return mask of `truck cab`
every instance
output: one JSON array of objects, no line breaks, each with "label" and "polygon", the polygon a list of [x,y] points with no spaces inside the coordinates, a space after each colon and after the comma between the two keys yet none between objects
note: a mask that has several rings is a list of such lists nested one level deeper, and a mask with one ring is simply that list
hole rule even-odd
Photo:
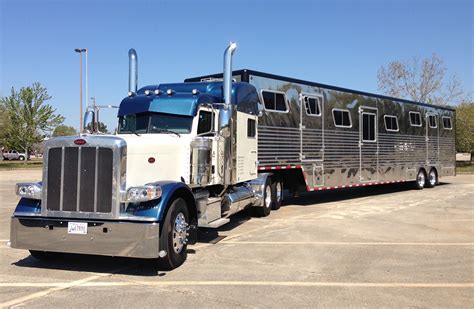
[{"label": "truck cab", "polygon": [[122,100],[118,113],[118,130],[116,135],[107,135],[85,132],[77,136],[52,138],[45,143],[43,177],[40,183],[18,183],[15,190],[21,198],[12,218],[11,229],[11,245],[15,248],[28,249],[36,258],[44,258],[58,252],[149,258],[156,258],[163,269],[174,269],[186,260],[186,245],[194,242],[197,226],[215,228],[227,223],[229,216],[249,206],[256,206],[260,215],[268,215],[276,195],[267,173],[257,174],[257,127],[260,103],[256,89],[251,84],[233,82],[231,78],[231,60],[235,45],[231,43],[224,53],[224,81],[150,85],[137,90],[137,56],[134,50],[130,50],[130,82],[128,96]]}]

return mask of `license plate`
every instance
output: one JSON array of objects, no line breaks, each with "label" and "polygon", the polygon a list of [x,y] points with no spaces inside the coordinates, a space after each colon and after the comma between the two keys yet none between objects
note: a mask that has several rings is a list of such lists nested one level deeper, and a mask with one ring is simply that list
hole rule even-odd
[{"label": "license plate", "polygon": [[87,222],[68,222],[68,234],[81,234],[83,235],[87,234],[87,226],[88,228]]}]

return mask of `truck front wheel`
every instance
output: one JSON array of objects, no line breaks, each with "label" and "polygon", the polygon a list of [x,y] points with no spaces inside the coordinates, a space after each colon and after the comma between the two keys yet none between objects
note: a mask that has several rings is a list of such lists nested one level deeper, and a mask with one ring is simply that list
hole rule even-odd
[{"label": "truck front wheel", "polygon": [[160,253],[165,250],[166,254],[158,259],[158,265],[161,270],[171,270],[180,266],[186,260],[187,254],[187,233],[189,222],[189,215],[185,200],[181,198],[177,198],[172,203],[165,217],[162,227],[160,235],[159,247]]}]

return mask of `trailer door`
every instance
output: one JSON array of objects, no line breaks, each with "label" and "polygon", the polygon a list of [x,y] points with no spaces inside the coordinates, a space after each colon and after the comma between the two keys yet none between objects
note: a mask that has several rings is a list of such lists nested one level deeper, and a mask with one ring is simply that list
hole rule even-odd
[{"label": "trailer door", "polygon": [[359,137],[360,161],[360,182],[367,182],[378,180],[378,134],[377,130],[378,126],[377,122],[378,116],[378,112],[376,108],[362,107],[359,110],[359,128],[360,132]]},{"label": "trailer door", "polygon": [[300,97],[300,155],[302,162],[311,162],[313,163],[322,162],[324,153],[323,146],[324,134],[323,130],[324,112],[323,96],[315,93],[310,94],[302,93]]},{"label": "trailer door", "polygon": [[439,160],[439,120],[438,116],[432,113],[427,113],[426,116],[426,165],[437,165]]}]

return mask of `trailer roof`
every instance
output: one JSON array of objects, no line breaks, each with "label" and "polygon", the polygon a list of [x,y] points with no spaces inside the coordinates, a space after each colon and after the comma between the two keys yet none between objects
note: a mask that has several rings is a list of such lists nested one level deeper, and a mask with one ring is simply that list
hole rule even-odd
[{"label": "trailer roof", "polygon": [[[318,87],[339,91],[374,97],[382,99],[395,101],[404,103],[425,106],[440,109],[455,111],[455,109],[451,107],[445,106],[439,106],[431,104],[419,102],[377,94],[361,91],[329,85],[314,82],[277,75],[253,70],[249,69],[242,69],[240,70],[233,71],[233,75],[241,75],[242,81],[249,82],[249,75],[253,75],[263,77],[295,83],[303,84]],[[201,76],[190,78],[183,80],[186,82],[194,82],[199,81],[203,78],[222,78],[223,74],[218,72],[217,74],[213,74]]]}]

